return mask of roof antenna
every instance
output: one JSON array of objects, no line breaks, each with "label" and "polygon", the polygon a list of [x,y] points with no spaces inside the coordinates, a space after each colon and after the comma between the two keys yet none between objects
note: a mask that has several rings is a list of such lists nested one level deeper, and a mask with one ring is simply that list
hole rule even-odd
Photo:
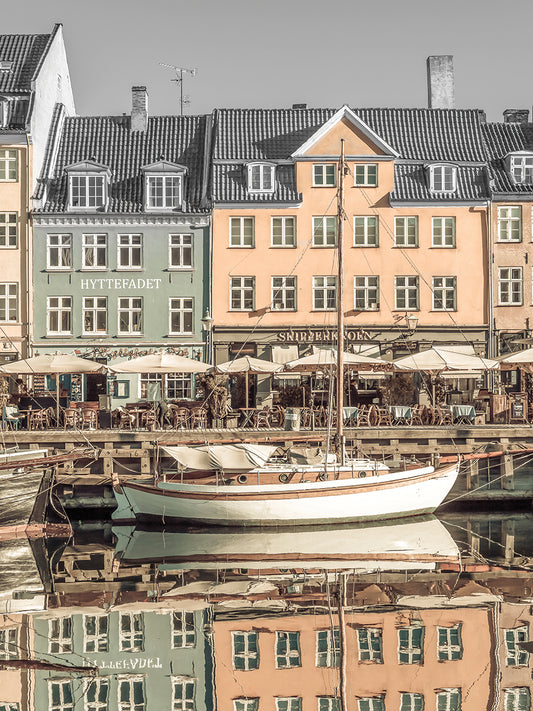
[{"label": "roof antenna", "polygon": [[192,77],[196,76],[197,70],[196,68],[192,69],[184,68],[173,65],[163,63],[159,62],[160,66],[175,70],[175,78],[170,80],[175,82],[179,85],[180,91],[180,115],[183,116],[184,114],[184,105],[190,103],[190,99],[189,96],[184,96],[183,91],[183,86],[184,74],[189,73]]}]

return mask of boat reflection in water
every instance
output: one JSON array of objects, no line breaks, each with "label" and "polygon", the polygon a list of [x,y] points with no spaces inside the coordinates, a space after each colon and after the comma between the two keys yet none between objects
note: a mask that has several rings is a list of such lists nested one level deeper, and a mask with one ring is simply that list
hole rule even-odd
[{"label": "boat reflection in water", "polygon": [[497,561],[479,560],[479,545],[471,556],[467,546],[470,523],[454,519],[452,527],[430,517],[382,525],[338,527],[240,533],[196,528],[159,531],[121,528],[120,537],[111,536],[111,527],[75,532],[74,540],[50,554],[45,610],[10,611],[6,606],[0,622],[0,704],[10,711],[26,709],[62,711],[212,711],[368,711],[432,709],[437,711],[529,709],[531,680],[529,630],[532,623],[533,573],[528,551],[505,564],[505,550]]}]

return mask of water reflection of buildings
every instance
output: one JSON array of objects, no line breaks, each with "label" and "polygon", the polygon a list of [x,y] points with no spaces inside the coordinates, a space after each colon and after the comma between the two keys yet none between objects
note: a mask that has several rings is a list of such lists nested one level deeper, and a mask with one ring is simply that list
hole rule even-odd
[{"label": "water reflection of buildings", "polygon": [[[452,561],[448,543],[441,545],[434,562],[401,568],[398,551],[378,561],[376,550],[370,565],[363,569],[363,558],[341,561],[346,535],[327,560],[295,561],[295,542],[283,561],[279,549],[257,561],[251,548],[231,551],[221,538],[210,550],[226,546],[226,561],[194,561],[184,545],[177,550],[166,532],[163,551],[148,538],[153,558],[127,558],[127,548],[120,544],[121,558],[114,558],[111,540],[76,539],[53,558],[53,590],[48,593],[46,609],[20,613],[6,608],[0,620],[0,656],[44,662],[50,667],[36,670],[32,661],[22,670],[0,672],[0,708],[63,711],[148,711],[155,708],[176,711],[380,711],[475,711],[521,711],[530,708],[531,672],[529,638],[532,622],[533,570],[478,564],[464,554]],[[145,547],[142,535],[132,550],[142,553]],[[378,532],[370,531],[374,547]],[[407,547],[407,537],[397,545]],[[427,555],[427,541],[421,545]]]}]

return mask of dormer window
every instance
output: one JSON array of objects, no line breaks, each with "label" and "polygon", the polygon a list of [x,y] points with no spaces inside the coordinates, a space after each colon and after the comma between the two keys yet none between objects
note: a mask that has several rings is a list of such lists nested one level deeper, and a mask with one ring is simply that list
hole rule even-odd
[{"label": "dormer window", "polygon": [[455,192],[457,187],[457,167],[453,165],[434,165],[429,167],[430,186],[431,192]]},{"label": "dormer window", "polygon": [[96,163],[92,161],[85,161],[80,163],[69,166],[65,169],[68,175],[69,195],[69,201],[68,205],[70,210],[98,210],[105,209],[107,203],[110,172],[107,167]]},{"label": "dormer window", "polygon": [[0,60],[0,72],[9,72],[12,70],[13,66],[13,61],[9,60]]},{"label": "dormer window", "polygon": [[512,155],[510,161],[510,171],[515,183],[520,183],[533,184],[533,154],[525,155],[527,154],[521,154],[519,155]]},{"label": "dormer window", "polygon": [[265,163],[254,163],[247,166],[248,174],[248,191],[252,193],[266,192],[269,193],[274,191],[274,165]]},{"label": "dormer window", "polygon": [[143,171],[145,175],[145,209],[148,211],[158,211],[181,210],[183,201],[183,186],[186,167],[166,161],[160,161],[160,162],[143,167]]},{"label": "dormer window", "polygon": [[0,96],[0,128],[6,128],[8,121],[8,113],[9,103],[7,97]]}]

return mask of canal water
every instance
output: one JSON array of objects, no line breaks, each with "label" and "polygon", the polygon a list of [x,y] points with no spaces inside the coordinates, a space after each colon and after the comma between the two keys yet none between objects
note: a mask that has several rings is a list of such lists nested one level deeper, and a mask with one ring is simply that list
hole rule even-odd
[{"label": "canal water", "polygon": [[452,512],[382,524],[244,531],[194,527],[175,529],[114,527],[110,520],[73,520],[73,535],[59,538],[14,538],[0,542],[0,711],[304,711],[390,711],[530,710],[533,637],[533,515],[527,511]]}]

